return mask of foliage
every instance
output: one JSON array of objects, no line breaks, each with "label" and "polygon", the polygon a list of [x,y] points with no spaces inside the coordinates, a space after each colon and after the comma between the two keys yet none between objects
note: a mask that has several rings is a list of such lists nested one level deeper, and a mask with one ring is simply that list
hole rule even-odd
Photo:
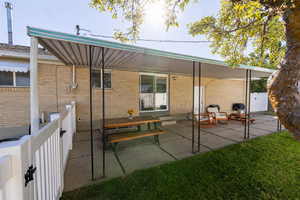
[{"label": "foliage", "polygon": [[283,132],[255,139],[248,142],[232,145],[222,149],[198,155],[182,160],[176,161],[156,167],[137,171],[125,177],[116,178],[108,181],[93,185],[70,192],[65,193],[62,199],[66,200],[87,199],[169,199],[249,199],[253,200],[258,199],[299,199],[300,195],[300,170],[299,166],[300,154],[300,144],[292,138],[289,133]]},{"label": "foliage", "polygon": [[277,13],[269,13],[262,4],[258,1],[251,0],[239,1],[239,3],[234,3],[230,0],[221,0],[221,7],[217,16],[207,16],[196,22],[189,25],[190,33],[194,36],[200,34],[206,35],[208,39],[212,41],[211,45],[213,52],[222,55],[231,65],[242,64],[250,64],[258,66],[271,67],[276,67],[282,59],[285,53],[286,49],[284,45],[285,37],[285,31],[283,22]]},{"label": "foliage", "polygon": [[[115,38],[123,42],[127,42],[130,40],[134,41],[137,40],[140,32],[140,27],[144,21],[145,11],[146,7],[151,4],[158,3],[159,0],[116,0],[118,1],[112,0],[91,0],[90,5],[100,11],[103,12],[107,11],[112,13],[112,17],[116,19],[120,15],[126,20],[132,24],[125,32],[118,30],[114,33]],[[178,26],[177,18],[177,14],[179,10],[183,10],[189,2],[189,0],[164,0],[165,14],[165,24],[167,29],[172,26]]]},{"label": "foliage", "polygon": [[[221,0],[221,7],[217,16],[208,16],[188,25],[189,31],[193,36],[201,34],[206,35],[208,39],[212,41],[211,45],[213,53],[221,54],[230,65],[234,66],[238,64],[247,64],[272,68],[278,65],[284,56],[286,51],[285,40],[285,30],[282,18],[283,11],[288,8],[293,7],[295,0]],[[145,9],[147,5],[157,3],[159,0],[120,0],[116,1],[110,0],[91,0],[91,6],[101,11],[108,11],[112,13],[113,18],[117,18],[121,15],[132,24],[125,33],[119,30],[114,33],[115,37],[124,42],[137,40],[140,32],[140,27],[144,21]],[[178,26],[177,15],[179,11],[183,11],[191,1],[189,0],[164,0],[166,13],[165,14],[165,24],[167,29],[171,26]],[[195,0],[192,2],[198,2]]]},{"label": "foliage", "polygon": [[252,80],[251,83],[251,92],[267,92],[267,78],[262,78],[258,80]]}]

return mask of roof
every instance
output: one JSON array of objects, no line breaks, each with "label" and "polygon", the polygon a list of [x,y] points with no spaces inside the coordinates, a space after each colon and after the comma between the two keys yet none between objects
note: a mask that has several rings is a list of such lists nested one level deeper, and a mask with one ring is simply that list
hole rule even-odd
[{"label": "roof", "polygon": [[[193,62],[200,63],[204,69],[204,76],[213,77],[219,77],[230,78],[233,72],[239,71],[239,75],[231,78],[240,78],[245,76],[243,72],[246,69],[250,69],[255,72],[253,75],[259,77],[268,76],[275,71],[273,70],[259,67],[244,65],[240,65],[234,69],[222,61],[182,54],[131,45],[86,37],[65,33],[31,27],[27,27],[27,32],[29,36],[38,38],[41,45],[67,65],[78,65],[98,67],[102,66],[102,61],[101,57],[103,52],[105,59],[105,66],[108,67],[119,69],[155,72],[169,72],[191,74],[192,64]],[[230,71],[226,76],[218,76],[218,73],[226,73]]]},{"label": "roof", "polygon": [[[7,50],[17,52],[24,52],[28,53],[30,52],[30,48],[29,46],[17,45],[10,45],[6,43],[0,43],[0,50]],[[45,49],[43,48],[39,48],[39,54],[42,55],[53,55]]]},{"label": "roof", "polygon": [[[0,58],[4,58],[5,60],[8,58],[17,58],[29,60],[30,54],[30,48],[29,46],[17,45],[11,45],[4,43],[0,43]],[[54,56],[50,52],[43,48],[39,48],[39,61],[44,62],[49,62],[57,64],[61,64],[61,62]]]}]

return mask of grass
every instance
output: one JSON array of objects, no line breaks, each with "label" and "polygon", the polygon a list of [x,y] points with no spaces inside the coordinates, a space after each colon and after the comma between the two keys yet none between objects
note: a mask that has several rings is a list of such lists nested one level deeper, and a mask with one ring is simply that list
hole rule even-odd
[{"label": "grass", "polygon": [[69,192],[63,194],[63,199],[67,200],[88,199],[92,200],[99,199],[135,199],[139,200],[162,199],[228,199],[300,199],[300,143],[294,140],[288,131],[258,138],[244,143],[232,145],[219,150],[198,155],[182,160],[173,162],[156,167],[137,171],[127,176],[123,177],[117,178]]}]

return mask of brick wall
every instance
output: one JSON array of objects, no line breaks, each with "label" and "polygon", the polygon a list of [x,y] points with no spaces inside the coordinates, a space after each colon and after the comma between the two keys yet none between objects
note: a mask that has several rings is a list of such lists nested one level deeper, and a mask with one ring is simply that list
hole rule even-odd
[{"label": "brick wall", "polygon": [[[205,107],[211,104],[219,104],[223,112],[231,112],[232,103],[243,103],[245,98],[245,86],[243,80],[225,80],[206,78],[201,78],[201,84],[204,88],[204,99]],[[187,113],[192,111],[192,87],[193,81],[191,76],[171,75],[170,86],[170,113],[172,114]],[[197,77],[195,80],[195,86],[199,86]]]},{"label": "brick wall", "polygon": [[[76,68],[76,76],[78,88],[72,91],[69,88],[72,78],[72,67],[46,64],[39,64],[39,74],[40,112],[51,112],[62,111],[65,105],[74,100],[77,102],[77,116],[78,124],[87,124],[90,115],[89,98],[89,69],[85,67],[80,67]],[[127,109],[133,109],[138,112],[139,108],[139,76],[138,72],[119,71],[112,70],[112,89],[105,90],[106,98],[106,117],[110,118],[119,117],[127,117]],[[11,127],[29,125],[29,88],[0,88],[0,127]],[[233,102],[244,102],[244,82],[236,80],[221,80],[202,78],[202,83],[205,88],[205,104],[219,104],[223,111],[231,111],[231,106]],[[192,76],[171,75],[170,86],[170,114],[191,112],[192,104]],[[102,111],[102,103],[101,101],[102,93],[101,89],[93,89],[93,120],[100,119]],[[199,81],[196,79],[196,86]]]}]

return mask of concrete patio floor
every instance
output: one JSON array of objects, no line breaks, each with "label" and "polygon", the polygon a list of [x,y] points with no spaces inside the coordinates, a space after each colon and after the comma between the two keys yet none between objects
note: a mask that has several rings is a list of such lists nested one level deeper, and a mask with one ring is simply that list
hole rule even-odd
[{"label": "concrete patio floor", "polygon": [[[94,143],[94,173],[97,181],[100,181],[130,173],[135,170],[155,166],[172,161],[182,159],[194,155],[192,152],[192,130],[191,121],[187,121],[183,120],[176,123],[176,124],[162,127],[168,132],[160,136],[160,145],[154,144],[153,137],[145,138],[119,143],[117,157],[110,148],[106,152],[106,175],[104,179],[102,176],[102,151],[101,136],[95,132]],[[73,150],[71,151],[65,174],[65,191],[69,191],[88,184],[95,183],[91,179],[91,154],[90,135],[89,131],[81,131],[76,134],[74,141]],[[244,125],[238,121],[229,121],[229,124],[219,124],[212,128],[201,128],[200,147],[200,153],[218,149],[228,145],[244,141]],[[250,139],[260,136],[270,134],[277,131],[277,121],[275,117],[270,115],[256,114],[252,116],[257,120],[250,127]],[[195,149],[197,149],[197,127],[195,130]]]}]

